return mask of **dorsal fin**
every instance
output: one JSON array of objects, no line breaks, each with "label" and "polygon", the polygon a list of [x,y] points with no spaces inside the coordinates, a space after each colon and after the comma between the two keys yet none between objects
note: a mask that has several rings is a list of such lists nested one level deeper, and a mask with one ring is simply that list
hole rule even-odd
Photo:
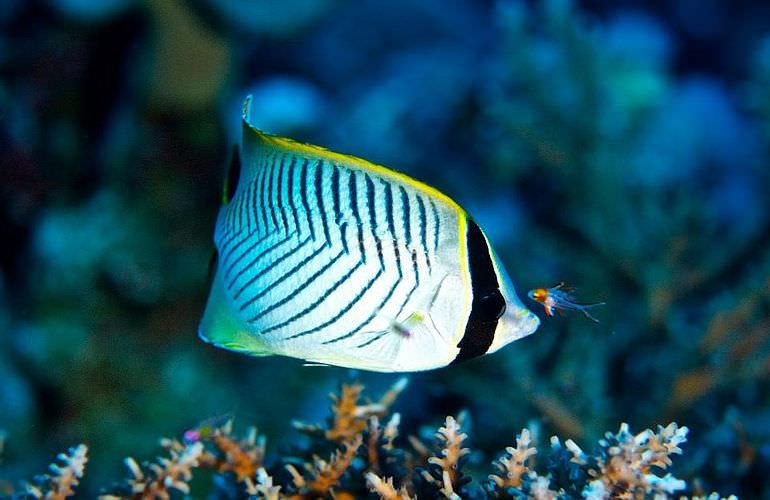
[{"label": "dorsal fin", "polygon": [[251,121],[251,108],[252,96],[250,94],[244,101],[242,111],[243,139],[244,156],[253,153],[258,153],[257,149],[262,148],[274,149],[305,158],[326,160],[347,168],[364,171],[391,181],[408,185],[427,194],[461,212],[465,212],[456,202],[442,192],[407,175],[393,169],[372,163],[362,158],[347,154],[334,152],[320,146],[302,143],[286,138],[268,134],[255,127]]}]

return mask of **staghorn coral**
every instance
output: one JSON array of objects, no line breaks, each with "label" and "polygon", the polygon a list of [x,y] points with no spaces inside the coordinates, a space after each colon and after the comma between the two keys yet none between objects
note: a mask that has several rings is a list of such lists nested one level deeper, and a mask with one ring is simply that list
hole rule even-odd
[{"label": "staghorn coral", "polygon": [[383,500],[410,500],[417,497],[411,497],[405,486],[403,486],[398,490],[394,487],[392,478],[383,479],[374,473],[368,472],[366,475],[367,484],[371,491],[378,494]]},{"label": "staghorn coral", "polygon": [[384,428],[381,426],[378,417],[372,416],[369,421],[369,425],[366,434],[367,463],[370,471],[375,472],[379,472],[383,467],[387,468],[394,460],[398,460],[398,450],[393,443],[398,435],[398,428],[400,424],[400,413],[394,413]]},{"label": "staghorn coral", "polygon": [[379,442],[382,436],[382,428],[380,427],[379,420],[376,416],[372,416],[369,421],[368,434],[366,442],[367,446],[367,460],[371,470],[375,471],[379,469]]},{"label": "staghorn coral", "polygon": [[212,444],[219,453],[204,452],[202,459],[206,466],[222,473],[227,472],[232,472],[238,481],[245,481],[255,476],[262,467],[265,455],[265,438],[258,435],[256,428],[252,427],[248,428],[245,438],[237,439],[232,436],[232,420],[228,419],[222,427],[214,427],[203,433],[193,430],[192,438],[204,439]]},{"label": "staghorn coral", "polygon": [[394,413],[386,425],[383,432],[383,438],[385,442],[382,447],[388,450],[392,450],[394,446],[393,442],[398,436],[398,427],[399,427],[401,418],[399,413]]},{"label": "staghorn coral", "polygon": [[464,482],[461,470],[462,466],[461,459],[471,451],[463,446],[463,442],[468,438],[465,433],[460,432],[460,425],[454,417],[447,416],[443,427],[440,427],[435,437],[441,448],[440,457],[432,456],[428,458],[428,464],[434,466],[422,471],[421,477],[428,483],[438,487],[440,494],[449,499],[460,498],[457,493]]},{"label": "staghorn coral", "polygon": [[259,468],[256,473],[256,483],[249,478],[244,481],[246,485],[245,492],[252,496],[269,500],[277,500],[281,498],[281,486],[275,486],[273,483],[273,478],[266,472],[264,468]]},{"label": "staghorn coral", "polygon": [[250,494],[274,497],[280,490],[280,486],[273,486],[271,477],[267,474],[262,466],[265,453],[265,441],[252,426],[247,430],[246,437],[239,439],[232,435],[232,420],[228,417],[216,417],[203,422],[195,428],[184,432],[184,442],[176,439],[162,439],[161,444],[169,454],[169,458],[159,458],[157,463],[145,465],[146,472],[130,456],[125,462],[132,476],[127,480],[122,492],[102,496],[105,498],[160,499],[170,498],[170,490],[175,490],[185,494],[189,493],[189,482],[192,478],[194,470],[198,468],[209,469],[221,474],[231,474],[244,490]]},{"label": "staghorn coral", "polygon": [[[334,402],[328,426],[314,426],[311,433],[312,445],[306,450],[297,451],[308,458],[287,457],[272,464],[265,464],[265,442],[252,427],[243,439],[234,435],[231,417],[220,417],[208,420],[184,434],[184,438],[160,440],[168,455],[141,467],[132,457],[125,460],[131,474],[124,484],[101,496],[102,500],[125,499],[168,499],[181,495],[197,497],[206,495],[206,491],[194,491],[191,481],[196,470],[208,470],[216,478],[208,495],[212,497],[281,499],[358,498],[373,494],[385,500],[409,500],[417,498],[507,498],[545,500],[560,498],[674,498],[687,490],[687,483],[668,472],[674,456],[680,454],[689,429],[673,423],[633,435],[626,423],[615,433],[606,433],[592,453],[584,452],[571,438],[562,443],[556,436],[550,439],[550,452],[535,465],[533,457],[538,453],[531,429],[524,428],[516,438],[516,446],[506,448],[506,453],[491,464],[496,468],[482,488],[465,466],[470,452],[461,419],[448,416],[430,441],[423,442],[413,436],[399,440],[400,415],[393,414],[384,427],[380,424],[405,382],[399,381],[377,404],[359,404],[363,389],[360,384],[344,385]],[[38,480],[38,485],[28,487],[26,495],[38,498],[61,499],[71,495],[83,475],[87,448],[81,445],[58,457],[63,465],[52,465],[52,474]],[[719,500],[719,494],[706,495],[695,482],[691,498]],[[328,459],[322,459],[319,451],[326,446],[333,449]]]},{"label": "staghorn coral", "polygon": [[88,460],[88,447],[82,444],[72,448],[66,453],[60,453],[57,457],[61,464],[52,463],[49,467],[50,473],[36,478],[35,484],[27,484],[26,491],[28,496],[36,499],[59,500],[75,495],[75,490],[84,474],[86,464]]},{"label": "staghorn coral", "polygon": [[[531,460],[537,453],[537,449],[532,444],[530,429],[524,428],[516,439],[516,447],[506,447],[507,455],[500,458],[493,464],[498,470],[498,474],[490,474],[489,478],[491,482],[488,488],[491,495],[497,498],[509,498],[525,496],[539,500],[554,499],[564,495],[564,490],[555,491],[550,488],[551,478],[546,476],[541,476],[533,470]],[[525,484],[529,494],[524,494]]]},{"label": "staghorn coral", "polygon": [[359,400],[364,387],[360,384],[356,383],[348,385],[343,383],[340,396],[331,393],[333,418],[331,426],[325,429],[318,425],[310,425],[300,422],[292,423],[296,429],[309,434],[323,433],[328,440],[339,442],[348,441],[361,433],[367,428],[369,418],[373,416],[383,416],[399,395],[406,387],[409,379],[401,378],[383,395],[379,402],[373,403],[360,404]]},{"label": "staghorn coral", "polygon": [[488,477],[494,482],[497,489],[518,488],[522,485],[523,476],[531,472],[528,463],[529,459],[537,453],[536,447],[530,447],[531,442],[529,429],[524,428],[516,440],[517,442],[516,447],[506,447],[507,457],[502,457],[495,462],[494,466],[498,468],[500,475],[492,474]]},{"label": "staghorn coral", "polygon": [[130,472],[131,476],[127,481],[128,493],[111,494],[102,496],[102,500],[114,500],[120,498],[128,498],[138,500],[167,499],[171,498],[171,489],[184,494],[190,494],[190,489],[188,483],[192,478],[192,471],[200,465],[200,459],[204,452],[203,445],[199,443],[185,445],[176,440],[163,439],[160,444],[168,451],[170,458],[159,457],[157,463],[145,464],[145,471],[132,457],[126,458],[125,463]]},{"label": "staghorn coral", "polygon": [[294,486],[298,493],[290,498],[317,498],[329,495],[336,496],[332,489],[339,484],[340,480],[350,467],[359,449],[363,445],[362,437],[360,434],[348,442],[343,443],[344,449],[335,451],[328,462],[317,456],[313,457],[312,463],[305,464],[305,468],[309,475],[308,479],[290,464],[285,467],[291,475]]},{"label": "staghorn coral", "polygon": [[678,427],[676,423],[672,423],[665,427],[659,426],[657,432],[648,429],[635,435],[631,434],[628,425],[623,423],[617,433],[606,433],[605,438],[599,441],[600,451],[591,459],[570,439],[565,444],[572,454],[574,462],[586,467],[588,475],[592,478],[583,493],[588,498],[603,498],[607,496],[625,498],[642,498],[649,494],[660,495],[671,494],[685,489],[685,482],[674,477],[669,473],[661,477],[652,472],[654,467],[664,470],[672,464],[671,455],[683,453],[679,445],[685,442],[688,431],[687,427]]}]

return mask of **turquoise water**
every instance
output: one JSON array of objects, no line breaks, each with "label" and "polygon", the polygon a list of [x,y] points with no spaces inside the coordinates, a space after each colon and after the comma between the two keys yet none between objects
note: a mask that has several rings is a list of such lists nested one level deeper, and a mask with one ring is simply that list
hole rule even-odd
[{"label": "turquoise water", "polygon": [[[18,491],[61,452],[80,443],[88,444],[90,460],[78,491],[86,498],[126,476],[124,457],[149,460],[160,454],[159,437],[179,437],[210,416],[232,415],[238,436],[252,424],[268,439],[268,470],[287,486],[283,463],[306,452],[308,440],[290,426],[291,419],[321,423],[329,414],[329,392],[357,379],[375,399],[399,376],[303,365],[287,358],[252,358],[214,348],[198,340],[197,329],[207,292],[207,269],[228,154],[240,133],[240,105],[247,94],[255,96],[252,114],[261,129],[386,164],[441,189],[463,205],[486,231],[521,298],[543,321],[537,333],[491,355],[444,369],[414,375],[392,408],[401,414],[399,447],[409,451],[408,434],[429,440],[448,415],[464,414],[471,449],[465,472],[482,488],[493,461],[526,425],[547,451],[551,434],[574,439],[586,452],[607,432],[627,421],[634,432],[675,421],[691,430],[672,471],[693,489],[765,499],[769,493],[770,423],[770,279],[770,13],[759,5],[713,0],[706,2],[492,2],[290,0],[280,6],[223,0],[90,2],[69,0],[5,1],[0,12],[0,120],[2,175],[0,186],[0,353],[0,492]],[[561,281],[574,286],[583,302],[606,301],[595,324],[578,314],[550,317],[525,292]],[[193,497],[203,497],[212,483],[205,474],[193,482]]]}]

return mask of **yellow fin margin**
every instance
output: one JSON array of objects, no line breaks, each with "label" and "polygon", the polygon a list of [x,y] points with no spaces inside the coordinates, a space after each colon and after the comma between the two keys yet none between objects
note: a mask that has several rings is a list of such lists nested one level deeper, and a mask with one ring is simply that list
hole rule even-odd
[{"label": "yellow fin margin", "polygon": [[244,102],[242,110],[242,119],[245,133],[247,129],[252,132],[261,143],[267,146],[291,152],[300,156],[306,156],[319,157],[340,163],[348,167],[370,172],[382,177],[405,183],[434,198],[443,202],[460,214],[465,215],[466,211],[452,199],[437,189],[413,178],[405,174],[384,166],[372,163],[362,158],[351,155],[334,152],[320,146],[297,142],[291,139],[268,134],[254,127],[250,121],[252,96],[248,95]]}]

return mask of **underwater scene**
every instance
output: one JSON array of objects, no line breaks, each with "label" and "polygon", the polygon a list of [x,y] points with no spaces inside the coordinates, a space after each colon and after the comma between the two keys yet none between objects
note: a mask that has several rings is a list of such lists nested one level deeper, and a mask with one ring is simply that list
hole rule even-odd
[{"label": "underwater scene", "polygon": [[0,13],[0,498],[209,499],[751,498],[770,500],[770,7],[761,2],[717,0],[280,0],[1,0]]}]

